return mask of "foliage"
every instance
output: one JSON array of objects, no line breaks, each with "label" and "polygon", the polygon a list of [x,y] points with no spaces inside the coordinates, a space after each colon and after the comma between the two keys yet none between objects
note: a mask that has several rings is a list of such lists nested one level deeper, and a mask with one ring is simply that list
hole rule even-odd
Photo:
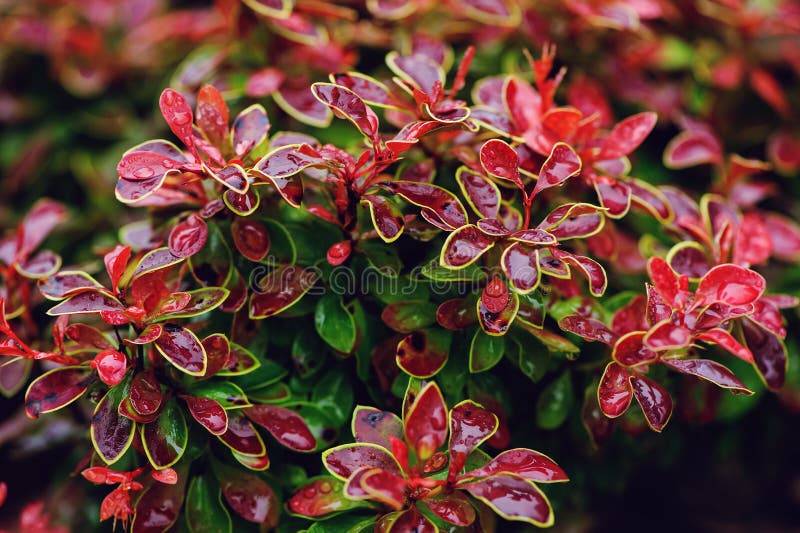
[{"label": "foliage", "polygon": [[[603,448],[618,428],[633,437],[664,431],[674,411],[708,422],[727,417],[714,387],[754,399],[776,393],[790,410],[800,405],[795,342],[787,342],[787,320],[796,320],[800,225],[795,222],[800,139],[793,127],[800,61],[790,39],[796,38],[800,12],[791,2],[741,7],[738,2],[532,2],[511,0],[358,2],[219,0],[209,6],[171,10],[167,3],[95,1],[48,10],[49,1],[14,7],[0,17],[9,49],[44,55],[62,89],[85,100],[89,131],[115,105],[123,127],[102,149],[50,130],[42,117],[58,108],[35,92],[8,96],[7,122],[40,119],[45,136],[21,126],[9,143],[24,145],[23,157],[9,163],[9,192],[32,204],[0,243],[0,391],[22,403],[28,418],[74,417],[91,437],[74,471],[93,484],[115,486],[99,503],[99,516],[134,532],[263,530],[294,531],[504,531],[506,520],[548,527],[568,504],[551,502],[537,484],[568,481],[567,474],[534,440],[582,420],[582,448]],[[42,152],[87,198],[82,206],[48,184],[23,192],[28,183],[46,183],[32,168]],[[38,531],[48,530],[51,517],[35,502],[20,515]],[[549,455],[570,457],[570,445],[550,444]],[[136,106],[160,112],[153,120],[136,118]],[[144,96],[132,89],[138,75],[148,78]],[[762,100],[755,113],[739,113],[739,105]],[[511,397],[536,407],[517,407]]]}]

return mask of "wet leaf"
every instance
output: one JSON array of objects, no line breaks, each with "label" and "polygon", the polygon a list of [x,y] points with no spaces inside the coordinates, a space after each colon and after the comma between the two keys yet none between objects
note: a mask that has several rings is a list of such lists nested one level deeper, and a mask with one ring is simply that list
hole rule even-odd
[{"label": "wet leaf", "polygon": [[54,369],[43,374],[30,384],[25,396],[25,410],[28,417],[34,419],[40,415],[60,409],[81,397],[86,391],[88,387],[97,378],[87,366],[68,366]]},{"label": "wet leaf", "polygon": [[186,449],[188,438],[188,428],[184,415],[174,399],[170,399],[166,404],[156,420],[141,427],[141,436],[144,449],[150,463],[154,468],[159,469],[170,467],[179,461]]},{"label": "wet leaf", "polygon": [[191,481],[187,492],[184,511],[189,529],[192,533],[232,533],[231,517],[222,503],[221,492],[215,480],[208,476],[194,476]]},{"label": "wet leaf", "polygon": [[201,342],[192,331],[176,324],[168,323],[164,325],[164,333],[155,341],[155,345],[158,350],[173,366],[190,375],[201,376],[206,372],[208,363],[207,355]]},{"label": "wet leaf", "polygon": [[561,373],[558,377],[545,387],[538,399],[536,405],[536,410],[537,424],[544,429],[555,429],[563,424],[572,408],[574,401],[572,382],[569,371]]},{"label": "wet leaf", "polygon": [[435,375],[446,363],[450,349],[452,337],[451,332],[434,328],[429,328],[416,331],[403,338],[397,345],[396,362],[402,370],[415,377],[423,378]]},{"label": "wet leaf", "polygon": [[485,334],[482,330],[478,329],[472,339],[470,347],[469,358],[469,368],[470,372],[475,373],[486,371],[490,369],[500,362],[504,354],[505,348],[505,339],[501,336],[493,336]]},{"label": "wet leaf", "polygon": [[448,432],[448,418],[446,405],[440,389],[435,382],[431,382],[421,389],[411,405],[404,413],[404,430],[407,443],[415,450],[417,458],[423,462],[430,458],[445,442]]},{"label": "wet leaf", "polygon": [[344,307],[341,297],[333,293],[327,293],[317,304],[315,310],[315,327],[317,332],[328,345],[339,352],[348,353],[353,351],[357,339],[355,322],[351,313]]}]

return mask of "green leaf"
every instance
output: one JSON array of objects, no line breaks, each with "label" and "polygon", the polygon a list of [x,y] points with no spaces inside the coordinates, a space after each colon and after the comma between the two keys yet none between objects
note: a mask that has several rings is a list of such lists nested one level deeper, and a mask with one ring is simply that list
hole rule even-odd
[{"label": "green leaf", "polygon": [[217,401],[224,409],[231,409],[249,407],[253,404],[248,400],[247,396],[241,388],[235,384],[227,381],[221,381],[215,380],[200,382],[191,387],[189,391],[192,396],[203,397]]},{"label": "green leaf", "polygon": [[141,426],[141,436],[145,452],[152,466],[157,469],[169,467],[178,462],[185,452],[188,439],[188,430],[187,423],[182,411],[173,397],[167,403],[157,419]]},{"label": "green leaf", "polygon": [[359,244],[359,248],[365,255],[370,265],[381,275],[393,278],[398,276],[402,269],[403,265],[401,260],[395,247],[378,240],[373,240],[369,241],[363,241]]},{"label": "green leaf", "polygon": [[352,315],[345,309],[340,295],[328,293],[318,301],[315,312],[315,326],[318,333],[334,350],[345,353],[351,353],[355,347],[356,337],[355,322]]},{"label": "green leaf", "polygon": [[232,524],[230,515],[222,503],[221,492],[215,480],[208,476],[197,476],[192,479],[188,489],[185,505],[185,513],[188,526],[192,533],[223,533],[232,531]]},{"label": "green leaf", "polygon": [[485,280],[487,276],[486,272],[474,264],[455,270],[450,269],[440,266],[438,257],[421,267],[420,272],[424,277],[436,282],[469,282],[476,283]]},{"label": "green leaf", "polygon": [[437,307],[433,302],[413,300],[414,301],[402,301],[390,304],[384,308],[381,317],[385,324],[395,331],[406,334],[432,325],[436,323],[436,315]]},{"label": "green leaf", "polygon": [[291,349],[291,356],[296,370],[301,379],[305,379],[314,375],[321,369],[324,363],[327,351],[324,342],[308,328],[303,328],[298,332],[293,341]]},{"label": "green leaf", "polygon": [[469,355],[469,369],[471,373],[476,373],[486,371],[495,366],[503,357],[505,350],[505,340],[503,336],[493,336],[485,334],[481,329],[478,329],[472,339]]},{"label": "green leaf", "polygon": [[341,515],[322,521],[316,522],[309,527],[306,531],[308,533],[360,533],[373,530],[377,518],[375,516],[351,515]]},{"label": "green leaf", "polygon": [[193,276],[202,286],[225,287],[232,275],[232,254],[217,224],[208,221],[208,235],[207,242],[199,252],[189,258],[189,265]]},{"label": "green leaf", "polygon": [[381,329],[380,320],[373,314],[368,315],[364,312],[362,304],[357,300],[353,300],[350,305],[352,314],[356,324],[358,335],[361,340],[355,354],[356,362],[356,371],[359,379],[366,382],[369,379],[372,362],[372,353],[374,348],[379,341],[376,334]]},{"label": "green leaf", "polygon": [[354,399],[352,386],[345,374],[338,368],[327,373],[315,386],[312,395],[311,401],[318,407],[324,411],[327,415],[338,427],[350,421]]},{"label": "green leaf", "polygon": [[573,390],[571,378],[569,371],[565,371],[547,386],[542,392],[537,400],[536,409],[537,424],[544,429],[554,429],[560,426],[565,421],[574,402]]},{"label": "green leaf", "polygon": [[262,221],[267,227],[270,237],[270,250],[264,262],[271,265],[284,264],[292,265],[296,262],[297,256],[297,251],[295,243],[291,235],[284,225],[277,221],[271,219],[267,219]]}]

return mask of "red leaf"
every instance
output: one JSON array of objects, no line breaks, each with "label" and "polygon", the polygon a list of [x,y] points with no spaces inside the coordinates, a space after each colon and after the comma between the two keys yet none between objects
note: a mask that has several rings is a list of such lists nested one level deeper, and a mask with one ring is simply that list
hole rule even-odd
[{"label": "red leaf", "polygon": [[615,418],[625,413],[630,405],[633,396],[633,392],[631,384],[629,380],[630,373],[623,367],[617,363],[611,362],[606,367],[599,384],[597,395],[599,404],[604,414],[608,417]]},{"label": "red leaf", "polygon": [[134,279],[147,273],[167,268],[175,265],[183,261],[183,259],[173,255],[167,247],[162,247],[151,251],[141,258],[135,269],[132,277]]},{"label": "red leaf", "polygon": [[151,477],[158,482],[170,485],[175,485],[178,481],[179,477],[177,473],[174,469],[168,467],[163,469],[151,472]]},{"label": "red leaf", "polygon": [[656,124],[657,120],[657,114],[649,111],[631,116],[616,124],[605,141],[601,150],[600,157],[604,159],[613,159],[628,155],[639,146],[650,133]]},{"label": "red leaf", "polygon": [[277,523],[280,510],[280,503],[270,486],[264,481],[255,475],[227,467],[218,471],[218,476],[223,496],[232,509],[244,519],[251,522],[267,524],[267,529],[274,527]]},{"label": "red leaf", "polygon": [[547,230],[559,240],[588,237],[597,233],[604,227],[605,219],[602,214],[602,208],[588,204],[564,204],[555,209],[540,223],[539,227]]},{"label": "red leaf", "polygon": [[436,382],[430,382],[419,392],[411,405],[404,414],[404,428],[406,440],[415,450],[418,460],[423,462],[430,458],[444,443],[448,433],[447,422],[447,409],[441,392]]},{"label": "red leaf", "polygon": [[466,299],[456,298],[443,302],[437,309],[437,323],[444,328],[450,330],[460,330],[467,327],[476,321],[474,306],[469,304]]},{"label": "red leaf", "polygon": [[534,228],[532,229],[525,229],[514,233],[509,236],[510,240],[532,245],[537,246],[548,246],[557,245],[558,242],[555,236],[546,230],[539,228]]},{"label": "red leaf", "polygon": [[23,219],[18,229],[19,248],[17,252],[19,257],[27,257],[33,250],[37,248],[52,231],[67,218],[67,212],[63,205],[47,198],[43,198],[36,202]]},{"label": "red leaf", "polygon": [[199,376],[203,375],[207,368],[207,355],[201,343],[194,333],[184,327],[169,323],[164,325],[164,333],[155,341],[155,345],[160,353],[174,366],[187,374]]},{"label": "red leaf", "polygon": [[446,363],[449,352],[451,337],[449,332],[433,328],[416,331],[403,338],[397,345],[396,362],[401,369],[413,376],[421,378],[426,378],[435,375]]},{"label": "red leaf", "polygon": [[317,443],[306,422],[299,414],[287,408],[271,405],[257,405],[244,410],[245,414],[254,422],[268,430],[273,436],[277,440],[283,445],[297,451],[311,451],[316,447]]},{"label": "red leaf", "polygon": [[104,262],[108,273],[112,283],[112,289],[114,293],[118,292],[118,287],[119,281],[125,270],[131,254],[131,250],[130,246],[117,245],[112,251],[104,255]]},{"label": "red leaf", "polygon": [[729,369],[721,364],[711,360],[703,359],[690,359],[684,360],[668,359],[663,361],[667,366],[684,374],[693,375],[713,383],[722,388],[728,389],[733,393],[743,393],[749,395],[753,394]]},{"label": "red leaf", "polygon": [[234,451],[249,457],[262,457],[266,455],[266,449],[262,439],[251,422],[242,414],[238,412],[240,410],[232,410],[227,412],[228,416],[228,425],[226,431],[217,437]]},{"label": "red leaf", "polygon": [[88,387],[95,379],[93,374],[86,366],[73,366],[71,367],[62,367],[46,372],[31,383],[25,395],[25,410],[28,417],[33,419],[38,418],[39,415],[57,410],[80,398],[86,391]]},{"label": "red leaf", "polygon": [[466,490],[475,497],[488,505],[496,512],[505,519],[526,521],[540,527],[549,527],[554,521],[554,516],[549,502],[544,494],[531,482],[521,477],[504,473],[473,482],[459,485],[459,488]]},{"label": "red leaf", "polygon": [[361,197],[361,203],[369,207],[373,225],[381,238],[386,242],[392,242],[398,238],[403,231],[404,223],[402,213],[394,203],[385,197],[377,195],[366,194]]},{"label": "red leaf", "polygon": [[172,89],[168,88],[162,92],[159,102],[160,109],[163,116],[172,131],[192,152],[196,154],[196,150],[193,139],[193,132],[192,128],[193,120],[193,113],[186,99],[178,92]]},{"label": "red leaf", "polygon": [[474,211],[479,215],[487,219],[494,220],[498,215],[501,199],[500,192],[496,185],[487,178],[469,169],[468,167],[462,166],[456,172],[456,180],[463,194]]},{"label": "red leaf", "polygon": [[580,272],[588,281],[591,294],[597,297],[602,296],[605,292],[608,281],[604,268],[598,262],[583,256],[575,255],[560,251],[554,248],[550,252],[558,259],[569,264]]},{"label": "red leaf", "polygon": [[16,270],[24,277],[31,279],[39,279],[46,278],[56,273],[59,269],[61,265],[61,257],[49,250],[43,250],[28,258],[15,264]]},{"label": "red leaf", "polygon": [[732,262],[738,265],[748,267],[755,264],[761,264],[766,263],[770,256],[772,251],[772,242],[765,223],[760,215],[753,213],[747,213],[742,216],[742,220],[736,231],[734,249],[734,254]]},{"label": "red leaf", "polygon": [[774,256],[785,261],[795,262],[800,258],[800,226],[791,219],[772,213],[767,213],[764,219],[770,238],[772,246],[772,252]]},{"label": "red leaf", "polygon": [[429,509],[436,515],[443,520],[451,524],[462,526],[467,526],[473,523],[476,518],[476,512],[472,505],[466,497],[457,491],[447,495],[440,495],[432,498],[428,498],[424,500]]},{"label": "red leaf", "polygon": [[371,500],[379,501],[393,509],[398,510],[403,509],[405,505],[405,497],[408,484],[403,478],[388,471],[377,468],[368,471],[362,474],[360,481],[361,488]]},{"label": "red leaf", "polygon": [[676,169],[681,169],[708,163],[719,163],[722,158],[722,148],[719,141],[715,136],[703,130],[688,130],[680,133],[668,143],[663,156],[664,165],[669,168]]},{"label": "red leaf", "polygon": [[94,289],[98,292],[108,292],[103,286],[92,277],[84,272],[78,271],[62,271],[40,281],[38,285],[40,292],[47,298],[56,300],[65,298],[79,292],[90,292],[86,289]]},{"label": "red leaf", "polygon": [[177,257],[184,258],[189,257],[199,252],[205,244],[208,236],[208,228],[205,221],[195,213],[192,213],[183,221],[174,226],[169,235],[169,249],[172,254]]},{"label": "red leaf", "polygon": [[672,218],[673,214],[665,196],[660,190],[640,180],[633,178],[629,178],[625,183],[631,191],[631,200],[649,212],[655,217],[661,221],[667,221]]},{"label": "red leaf", "polygon": [[118,403],[121,398],[121,390],[122,384],[110,389],[97,405],[93,414],[90,431],[95,450],[103,459],[107,463],[112,463],[118,460],[130,446],[134,436],[135,423],[128,418],[119,414],[118,409]]},{"label": "red leaf", "polygon": [[516,316],[519,309],[519,296],[515,293],[511,293],[506,299],[506,303],[505,307],[498,311],[493,311],[487,304],[488,298],[485,297],[489,288],[488,284],[477,303],[477,307],[479,322],[484,332],[490,335],[501,335],[505,334]]},{"label": "red leaf", "polygon": [[496,178],[506,180],[515,184],[519,189],[524,191],[524,186],[519,171],[519,160],[517,152],[509,145],[503,141],[498,139],[492,139],[483,144],[480,150],[480,162],[485,171],[490,175]]},{"label": "red leaf", "polygon": [[247,259],[254,262],[258,262],[265,258],[269,251],[270,245],[270,238],[268,230],[261,222],[242,217],[236,217],[231,225],[231,234],[236,249]]},{"label": "red leaf", "polygon": [[531,248],[520,243],[515,243],[506,248],[501,257],[501,263],[502,269],[515,291],[525,294],[530,292],[537,288],[540,282],[539,257],[538,251],[534,248]]},{"label": "red leaf", "polygon": [[47,314],[53,316],[86,313],[99,313],[103,311],[124,311],[125,309],[119,300],[103,292],[88,291],[75,294],[47,311]]},{"label": "red leaf", "polygon": [[131,405],[140,415],[150,415],[155,413],[160,409],[163,399],[163,395],[159,383],[152,370],[146,370],[135,374],[131,383],[129,399],[130,398]]},{"label": "red leaf", "polygon": [[292,265],[279,267],[257,283],[257,288],[253,293],[251,297],[249,313],[250,318],[257,319],[264,318],[275,315],[295,304],[307,292],[311,289],[316,282],[318,277],[317,272]]},{"label": "red leaf", "polygon": [[157,483],[152,484],[142,495],[136,505],[135,513],[131,528],[131,533],[162,533],[170,528],[176,521],[183,506],[186,484],[188,476],[183,470],[175,484]]},{"label": "red leaf", "polygon": [[444,244],[440,256],[440,262],[442,266],[450,268],[463,268],[475,262],[487,251],[494,245],[494,240],[488,237],[475,226],[470,224],[459,228],[450,234]]},{"label": "red leaf", "polygon": [[668,255],[669,266],[677,273],[681,275],[686,275],[690,278],[694,279],[698,279],[705,275],[711,267],[709,260],[706,256],[705,252],[700,246],[696,246],[693,241],[685,241],[675,246]]},{"label": "red leaf", "polygon": [[205,134],[210,142],[217,147],[222,147],[228,135],[229,111],[227,106],[220,92],[213,85],[204,85],[199,91],[197,96],[196,113],[196,124]]},{"label": "red leaf", "polygon": [[578,174],[581,170],[582,164],[578,155],[572,147],[564,143],[556,143],[553,147],[547,159],[542,166],[535,187],[530,196],[534,196],[544,189],[562,185],[569,178]]},{"label": "red leaf", "polygon": [[244,157],[254,148],[263,142],[266,138],[270,128],[270,123],[265,110],[260,104],[254,104],[242,111],[235,119],[232,126],[232,139],[234,152],[238,158]]},{"label": "red leaf", "polygon": [[375,114],[356,93],[345,87],[329,83],[314,83],[311,87],[311,91],[318,100],[332,109],[338,114],[344,116],[354,124],[369,139],[376,143],[378,136],[378,118]]},{"label": "red leaf", "polygon": [[332,81],[336,84],[347,88],[356,94],[367,103],[384,107],[394,105],[394,100],[389,89],[382,83],[366,75],[356,72],[349,72],[347,73],[341,73],[331,74]]},{"label": "red leaf", "polygon": [[461,477],[462,479],[485,478],[501,473],[515,474],[526,479],[537,482],[564,482],[569,480],[564,471],[551,459],[545,455],[530,449],[516,448],[501,453],[484,466],[466,473]]},{"label": "red leaf", "polygon": [[683,325],[673,323],[670,318],[666,318],[653,326],[647,333],[644,339],[645,344],[652,350],[661,351],[688,347],[691,343],[692,339],[692,333],[688,328]]},{"label": "red leaf", "polygon": [[352,251],[352,242],[349,240],[345,240],[336,243],[330,246],[326,253],[326,261],[332,266],[339,266],[347,260]]},{"label": "red leaf", "polygon": [[465,400],[455,406],[450,412],[450,436],[448,448],[450,455],[450,461],[448,479],[453,480],[458,473],[464,468],[468,455],[496,432],[499,424],[497,416],[471,400]]},{"label": "red leaf", "polygon": [[784,117],[788,117],[790,113],[791,108],[780,82],[769,72],[762,68],[756,68],[750,71],[750,83],[753,88],[763,100],[767,102],[774,110]]},{"label": "red leaf", "polygon": [[630,375],[630,382],[633,389],[634,396],[641,407],[649,426],[655,431],[660,432],[668,422],[671,416],[673,407],[672,400],[668,392],[662,386],[650,379],[637,374]]},{"label": "red leaf", "polygon": [[[496,237],[504,237],[509,235],[518,226],[515,224],[507,224],[502,220],[498,218],[484,218],[477,221],[477,226],[485,235]],[[500,205],[501,209],[506,206]],[[510,225],[512,229],[509,228]]]},{"label": "red leaf", "polygon": [[762,295],[766,288],[766,281],[761,275],[751,270],[732,264],[724,264],[712,268],[701,280],[695,293],[694,307],[701,307],[716,303],[722,303],[732,306],[748,305],[754,302]]},{"label": "red leaf", "polygon": [[621,218],[629,211],[631,203],[632,195],[630,187],[625,183],[603,176],[601,176],[594,180],[594,186],[598,196],[601,206],[607,209],[606,215],[613,218]]},{"label": "red leaf", "polygon": [[429,209],[435,213],[442,221],[453,229],[459,228],[467,224],[467,214],[460,202],[452,193],[440,187],[425,183],[395,181],[382,184],[385,188],[401,196],[412,204]]},{"label": "red leaf", "polygon": [[275,91],[283,83],[285,76],[280,70],[274,67],[267,67],[251,73],[246,83],[245,89],[245,93],[252,98],[261,98],[267,96]]},{"label": "red leaf", "polygon": [[290,79],[283,83],[273,95],[276,102],[284,111],[301,122],[317,127],[325,128],[329,125],[332,118],[332,114],[329,108],[317,100],[310,90],[308,80],[302,77],[294,79]]},{"label": "red leaf", "polygon": [[652,363],[658,360],[658,354],[649,349],[645,344],[644,339],[647,333],[644,331],[635,331],[626,334],[619,338],[613,345],[612,358],[623,366],[629,367],[639,365]]},{"label": "red leaf", "polygon": [[654,257],[649,260],[647,267],[649,276],[659,294],[671,308],[679,308],[678,296],[683,292],[679,282],[679,278],[666,261],[660,258]]},{"label": "red leaf", "polygon": [[584,317],[580,315],[571,315],[563,318],[558,322],[560,329],[570,332],[590,341],[599,341],[605,344],[611,345],[617,340],[617,335],[600,322],[596,320]]},{"label": "red leaf", "polygon": [[715,328],[703,332],[696,338],[709,342],[716,343],[731,353],[747,362],[754,363],[753,356],[750,350],[743,346],[726,330],[719,328]]},{"label": "red leaf", "polygon": [[353,414],[351,429],[356,442],[376,444],[387,449],[391,448],[390,436],[400,439],[403,435],[403,425],[401,420],[391,412],[379,410],[371,407],[357,406]]},{"label": "red leaf", "polygon": [[98,353],[92,362],[91,367],[96,369],[99,377],[102,382],[111,387],[118,384],[123,378],[128,369],[127,364],[127,357],[122,353],[113,349],[106,349]]},{"label": "red leaf", "polygon": [[438,82],[440,88],[444,82],[444,75],[440,66],[429,58],[421,55],[407,56],[401,56],[396,52],[390,52],[386,58],[386,63],[392,71],[405,81],[410,83],[427,95],[431,97]]},{"label": "red leaf", "polygon": [[211,433],[215,435],[222,435],[227,431],[228,423],[228,417],[224,408],[215,400],[208,398],[185,396],[183,398],[186,403],[190,413],[194,419]]},{"label": "red leaf", "polygon": [[294,175],[311,166],[324,164],[324,160],[318,155],[313,155],[313,151],[305,150],[301,149],[309,145],[298,145],[294,144],[279,147],[265,155],[256,165],[253,170],[258,172],[269,178],[285,178]]},{"label": "red leaf", "polygon": [[363,468],[371,468],[380,469],[400,475],[401,471],[400,466],[395,458],[384,447],[373,444],[359,443],[338,446],[325,451],[322,455],[323,462],[327,470],[338,479],[345,480],[350,477],[357,471]]},{"label": "red leaf", "polygon": [[748,319],[743,319],[741,323],[745,341],[752,354],[756,368],[766,384],[772,390],[779,390],[784,386],[788,362],[786,348],[777,336]]}]

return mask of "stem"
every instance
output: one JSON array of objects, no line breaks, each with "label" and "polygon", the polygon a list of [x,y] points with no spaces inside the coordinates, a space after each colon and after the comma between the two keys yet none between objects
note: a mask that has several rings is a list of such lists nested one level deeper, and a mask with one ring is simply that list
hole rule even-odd
[{"label": "stem", "polygon": [[523,229],[528,229],[530,221],[530,210],[532,202],[533,197],[523,193],[524,195],[523,203],[525,212],[524,217]]}]

